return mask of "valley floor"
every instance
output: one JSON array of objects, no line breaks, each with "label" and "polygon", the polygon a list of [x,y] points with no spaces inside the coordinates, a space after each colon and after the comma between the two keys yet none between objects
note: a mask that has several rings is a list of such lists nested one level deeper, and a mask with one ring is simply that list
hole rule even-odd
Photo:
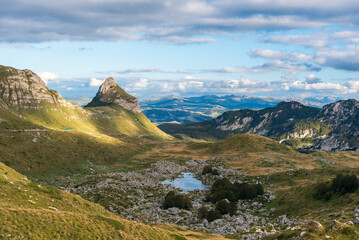
[{"label": "valley floor", "polygon": [[[42,132],[8,132],[0,134],[2,151],[7,149],[6,157],[2,161],[34,180],[66,189],[102,206],[121,217],[146,224],[174,224],[192,231],[208,232],[238,239],[255,239],[259,237],[290,236],[299,236],[306,231],[309,239],[320,239],[326,234],[334,237],[343,234],[332,230],[331,225],[334,220],[345,222],[353,221],[359,214],[359,192],[335,196],[328,201],[313,199],[314,185],[319,181],[330,181],[339,172],[349,172],[359,175],[359,154],[355,152],[318,152],[302,153],[269,139],[255,135],[245,134],[218,142],[166,140],[161,140],[145,137],[135,137],[113,136],[106,140],[76,132],[61,132],[49,130]],[[190,210],[183,210],[172,208],[166,210],[162,208],[165,194],[172,190],[177,190],[168,185],[162,185],[161,181],[174,178],[183,172],[191,172],[205,184],[210,185],[218,178],[226,177],[233,181],[261,182],[265,187],[265,193],[262,197],[252,200],[241,200],[237,202],[238,212],[233,216],[225,215],[220,219],[210,222],[198,218],[198,209],[202,206],[213,208],[213,204],[203,201],[208,190],[199,190],[188,193],[194,207]],[[306,224],[313,220],[319,220],[327,229],[322,233],[308,233]],[[204,175],[200,173],[207,164],[215,167],[221,172],[219,176]],[[357,225],[350,225],[350,229],[355,229],[348,236],[357,236],[355,231],[359,232]]]}]

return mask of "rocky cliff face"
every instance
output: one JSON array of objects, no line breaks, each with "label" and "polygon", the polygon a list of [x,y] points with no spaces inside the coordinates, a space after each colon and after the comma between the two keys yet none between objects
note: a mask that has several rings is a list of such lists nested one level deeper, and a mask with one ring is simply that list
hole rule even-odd
[{"label": "rocky cliff face", "polygon": [[113,77],[108,77],[100,87],[95,97],[86,107],[104,106],[112,104],[116,104],[127,110],[128,110],[134,113],[140,113],[141,111],[139,104],[139,100],[125,92],[116,82]]},{"label": "rocky cliff face", "polygon": [[314,114],[318,113],[319,109],[306,106],[296,101],[292,101],[290,102],[281,102],[272,108],[268,108],[257,111],[253,110],[241,110],[228,112],[215,119],[217,125],[216,129],[224,131],[234,131],[237,133],[254,133],[260,135],[276,138],[284,132],[293,130],[293,126],[296,121],[308,119]]},{"label": "rocky cliff face", "polygon": [[61,97],[60,93],[54,90],[48,89],[45,84],[36,74],[29,70],[18,70],[10,67],[0,66],[0,98],[1,100],[0,107],[5,108],[12,107],[25,109],[32,108],[36,109],[40,107],[40,103],[50,103],[55,104],[61,106],[74,107],[71,103],[65,100]]},{"label": "rocky cliff face", "polygon": [[333,103],[324,106],[319,113],[315,118],[320,122],[324,122],[332,126],[333,130],[330,135],[323,139],[319,144],[318,148],[324,150],[354,150],[359,151],[359,101],[352,99],[343,100]]}]

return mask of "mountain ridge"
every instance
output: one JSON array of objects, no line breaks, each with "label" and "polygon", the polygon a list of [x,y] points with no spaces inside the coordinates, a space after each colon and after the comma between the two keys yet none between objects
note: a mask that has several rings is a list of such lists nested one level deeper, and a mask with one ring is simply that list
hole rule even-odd
[{"label": "mountain ridge", "polygon": [[277,104],[283,101],[289,101],[293,100],[301,102],[303,104],[314,107],[321,107],[326,104],[338,100],[338,98],[328,97],[319,97],[307,98],[299,100],[293,99],[285,99],[270,97],[265,97],[246,95],[241,96],[233,95],[215,96],[217,95],[205,95],[197,97],[178,97],[174,96],[145,98],[141,103],[142,110],[153,122],[162,123],[174,122],[183,123],[204,121],[214,118],[227,111],[242,109],[254,109],[258,110],[269,107],[273,107]]},{"label": "mountain ridge", "polygon": [[358,140],[356,140],[359,135],[359,102],[353,98],[348,100],[343,100],[325,105],[322,109],[306,106],[301,103],[295,101],[278,103],[275,107],[270,107],[256,111],[247,109],[226,112],[214,119],[198,123],[189,123],[180,125],[170,124],[165,124],[159,125],[159,128],[172,135],[185,134],[193,138],[218,139],[223,139],[239,133],[252,133],[268,137],[280,142],[285,143],[292,146],[315,150],[358,150]]}]

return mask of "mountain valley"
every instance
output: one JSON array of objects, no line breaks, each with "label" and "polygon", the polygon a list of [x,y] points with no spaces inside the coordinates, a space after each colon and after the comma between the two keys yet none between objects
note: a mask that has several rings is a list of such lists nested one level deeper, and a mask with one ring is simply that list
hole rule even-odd
[{"label": "mountain valley", "polygon": [[[61,94],[48,88],[37,75],[30,71],[0,66],[0,219],[5,222],[0,228],[0,239],[179,239],[358,239],[359,227],[359,191],[344,193],[333,192],[327,199],[315,198],[317,183],[329,184],[339,173],[359,175],[359,158],[358,147],[358,102],[354,100],[343,100],[328,104],[321,108],[306,106],[298,102],[280,102],[260,110],[245,109],[226,112],[214,119],[195,123],[155,125],[148,119],[140,107],[139,100],[125,92],[113,78],[107,78],[92,101],[84,107],[80,107],[62,98]],[[190,173],[209,188],[186,193],[162,181],[176,179],[184,173]],[[166,198],[170,193],[188,200],[191,206],[187,209],[179,207],[165,207]],[[262,192],[252,197],[234,196],[232,192],[242,188],[251,191],[249,186],[261,186]],[[233,206],[233,212],[220,211],[220,203],[225,206]],[[211,199],[217,190],[220,197],[216,200]],[[216,219],[208,217],[209,212],[216,214]]]}]

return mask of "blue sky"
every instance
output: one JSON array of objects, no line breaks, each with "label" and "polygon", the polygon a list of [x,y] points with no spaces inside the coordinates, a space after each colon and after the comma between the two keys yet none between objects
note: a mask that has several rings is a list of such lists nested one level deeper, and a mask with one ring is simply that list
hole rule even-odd
[{"label": "blue sky", "polygon": [[3,6],[8,7],[0,9],[0,64],[22,69],[29,69],[40,75],[49,87],[58,90],[64,97],[85,96],[92,97],[103,80],[110,76],[114,77],[121,87],[137,97],[152,95],[172,95],[187,96],[213,94],[228,94],[269,96],[289,98],[302,98],[312,96],[333,96],[345,98],[358,98],[359,86],[359,5],[356,0],[329,1],[319,0],[306,1],[260,0],[207,0],[76,0],[51,1],[37,0],[1,0]]}]

